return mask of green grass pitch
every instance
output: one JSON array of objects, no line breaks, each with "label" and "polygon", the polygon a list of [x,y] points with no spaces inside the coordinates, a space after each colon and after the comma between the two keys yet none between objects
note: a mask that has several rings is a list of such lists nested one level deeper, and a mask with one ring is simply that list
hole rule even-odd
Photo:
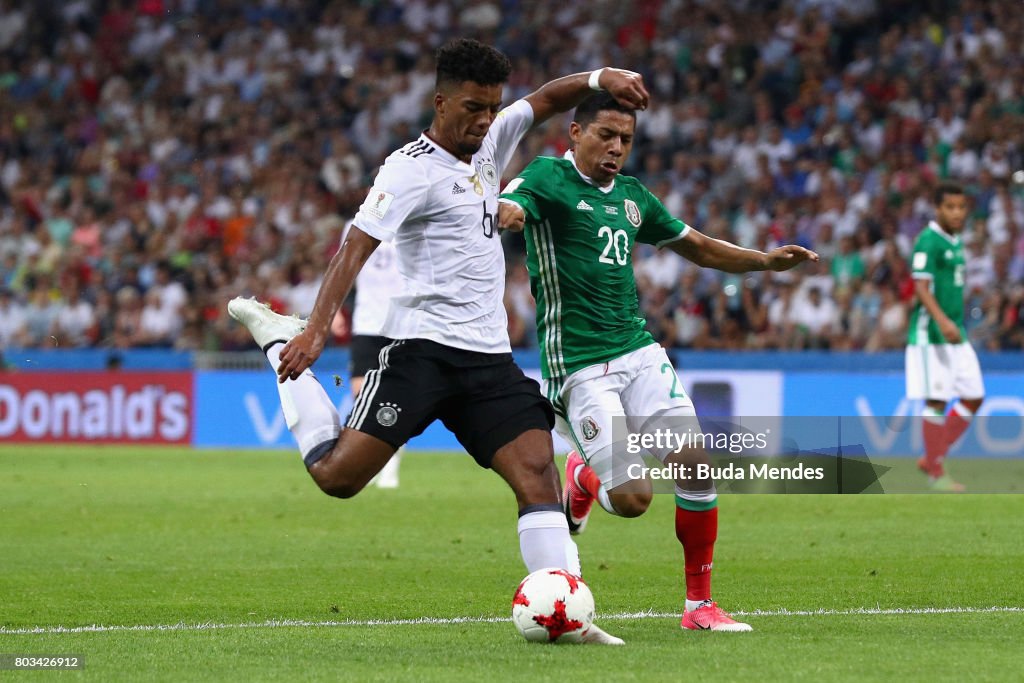
[{"label": "green grass pitch", "polygon": [[[349,502],[331,499],[318,492],[295,453],[198,451],[164,448],[2,446],[0,455],[0,654],[82,654],[85,670],[63,674],[96,681],[355,680],[731,680],[1007,680],[1020,675],[1024,610],[1024,497],[1009,495],[722,496],[714,585],[717,600],[755,626],[751,634],[689,633],[677,629],[682,597],[681,552],[673,533],[672,498],[660,495],[644,518],[619,520],[598,510],[579,542],[585,576],[596,595],[600,625],[628,641],[624,648],[531,645],[521,640],[508,619],[512,591],[525,572],[519,557],[514,499],[497,477],[455,454],[412,454],[403,462],[402,487],[394,492],[369,489]],[[27,680],[35,674],[0,670],[0,680]],[[116,628],[83,632],[90,624]]]}]

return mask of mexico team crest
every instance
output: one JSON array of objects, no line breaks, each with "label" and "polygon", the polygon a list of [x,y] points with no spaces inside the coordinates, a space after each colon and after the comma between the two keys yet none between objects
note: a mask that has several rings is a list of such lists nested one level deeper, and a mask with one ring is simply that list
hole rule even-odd
[{"label": "mexico team crest", "polygon": [[580,422],[581,431],[585,441],[592,441],[597,437],[600,432],[600,428],[591,416],[585,416]]},{"label": "mexico team crest", "polygon": [[642,217],[639,209],[636,203],[630,199],[626,199],[624,202],[625,213],[628,221],[635,227],[639,227],[642,221]]}]

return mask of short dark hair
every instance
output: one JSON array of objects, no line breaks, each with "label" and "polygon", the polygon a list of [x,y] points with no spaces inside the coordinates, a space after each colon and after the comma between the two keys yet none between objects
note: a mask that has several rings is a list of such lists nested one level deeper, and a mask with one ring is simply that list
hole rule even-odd
[{"label": "short dark hair", "polygon": [[485,86],[503,84],[507,81],[512,69],[510,59],[498,50],[473,39],[457,38],[448,41],[436,51],[436,86],[439,90],[445,85],[456,85],[468,81]]},{"label": "short dark hair", "polygon": [[966,195],[965,190],[961,184],[951,181],[942,181],[935,188],[933,197],[936,206],[942,204],[945,195]]},{"label": "short dark hair", "polygon": [[636,120],[636,111],[620,103],[609,93],[603,91],[589,96],[578,105],[573,114],[573,121],[584,129],[593,122],[601,111],[614,111],[626,113]]}]

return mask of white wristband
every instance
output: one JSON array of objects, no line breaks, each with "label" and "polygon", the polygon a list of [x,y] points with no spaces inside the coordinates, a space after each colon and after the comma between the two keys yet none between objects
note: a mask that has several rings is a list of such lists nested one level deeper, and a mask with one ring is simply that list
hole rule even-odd
[{"label": "white wristband", "polygon": [[602,68],[592,71],[589,77],[588,84],[591,89],[597,91],[602,91],[603,89],[599,84],[599,80],[601,73],[605,70]]}]

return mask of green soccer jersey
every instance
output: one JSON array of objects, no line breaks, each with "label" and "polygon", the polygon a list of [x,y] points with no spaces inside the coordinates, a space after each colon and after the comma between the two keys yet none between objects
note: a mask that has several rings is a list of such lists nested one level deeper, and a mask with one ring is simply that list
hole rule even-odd
[{"label": "green soccer jersey", "polygon": [[[942,311],[961,328],[962,339],[967,339],[963,321],[964,307],[964,281],[965,261],[960,237],[948,234],[933,220],[919,235],[914,245],[911,259],[912,275],[914,279],[924,279],[930,281],[930,289]],[[938,326],[920,301],[915,301],[911,314],[908,329],[908,345],[947,344]]]},{"label": "green soccer jersey", "polygon": [[593,185],[582,177],[570,158],[537,157],[506,189],[502,197],[521,205],[526,215],[527,264],[537,308],[537,330],[544,378],[559,380],[586,366],[606,362],[654,342],[640,313],[631,252],[636,241],[659,246],[685,236],[689,226],[671,216],[659,200],[634,178],[619,175],[607,192]]}]

